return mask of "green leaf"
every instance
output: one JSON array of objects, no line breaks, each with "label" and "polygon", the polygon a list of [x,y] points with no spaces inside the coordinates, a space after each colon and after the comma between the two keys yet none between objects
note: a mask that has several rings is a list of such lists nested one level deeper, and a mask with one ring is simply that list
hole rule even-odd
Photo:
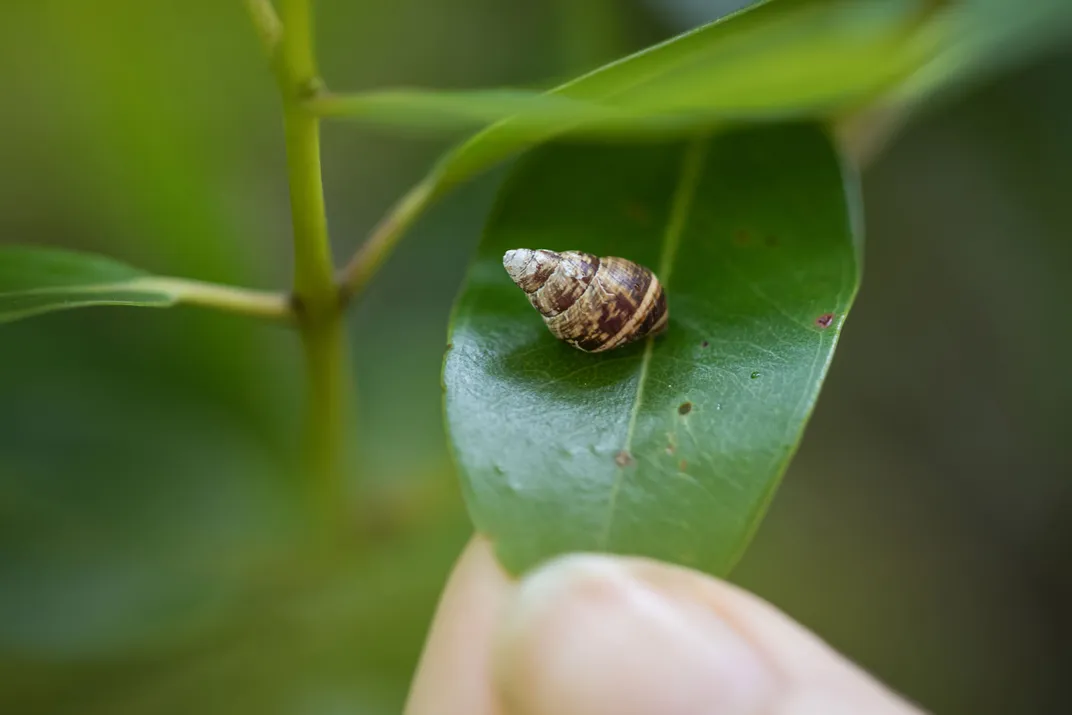
[{"label": "green leaf", "polygon": [[15,246],[0,248],[0,324],[45,313],[74,308],[109,305],[151,307],[170,307],[182,302],[274,321],[288,322],[293,319],[293,311],[289,298],[283,294],[222,285],[181,278],[155,276],[103,256],[57,249]]},{"label": "green leaf", "polygon": [[935,56],[947,34],[947,15],[936,11],[945,3],[932,0],[890,0],[880,3],[861,3],[854,0],[768,0],[593,71],[553,90],[554,94],[619,114],[599,120],[579,116],[540,124],[527,121],[523,115],[503,120],[455,148],[436,168],[434,182],[444,189],[519,151],[565,133],[598,134],[606,124],[614,135],[628,128],[630,115],[638,131],[680,132],[732,122],[800,117],[825,117],[859,108],[895,87]]},{"label": "green leaf", "polygon": [[307,101],[305,107],[319,116],[329,118],[344,118],[373,124],[435,130],[474,129],[509,118],[516,127],[524,126],[528,132],[552,126],[567,126],[580,123],[598,125],[600,132],[610,132],[618,128],[627,132],[640,132],[632,127],[645,121],[642,115],[596,103],[576,100],[550,93],[534,90],[500,89],[449,91],[413,89],[393,89],[349,94],[326,94]]},{"label": "green leaf", "polygon": [[[855,177],[846,175],[828,136],[818,126],[787,124],[741,130],[686,144],[625,146],[549,145],[527,157],[504,188],[456,305],[444,373],[446,419],[474,525],[494,540],[504,564],[515,573],[562,551],[595,550],[646,555],[723,574],[735,563],[762,516],[813,407],[858,283],[860,262]],[[501,266],[504,251],[519,247],[581,250],[601,255],[620,255],[652,268],[666,285],[671,320],[665,336],[602,354],[585,354],[555,340]]]},{"label": "green leaf", "polygon": [[153,307],[167,307],[176,303],[177,297],[172,293],[146,282],[149,274],[106,257],[85,253],[47,248],[13,246],[0,248],[0,323],[55,311],[90,306],[117,305]]},{"label": "green leaf", "polygon": [[744,119],[829,116],[853,111],[887,93],[897,101],[914,101],[977,70],[1000,65],[1049,45],[1072,29],[1072,6],[1064,0],[1035,0],[1031,4],[1011,5],[1005,0],[894,0],[866,3],[855,0],[762,0],[745,9],[604,66],[548,92],[513,89],[438,90],[403,88],[316,97],[306,103],[316,114],[382,125],[436,131],[497,124],[460,146],[440,168],[446,180],[453,174],[467,176],[517,149],[563,133],[616,137],[630,134],[687,132],[699,126]]},{"label": "green leaf", "polygon": [[448,128],[501,121],[466,144],[447,162],[468,174],[470,163],[479,167],[504,155],[511,145],[522,146],[565,132],[607,136],[633,131],[681,132],[716,121],[824,114],[866,101],[912,73],[939,48],[937,38],[924,32],[941,3],[930,0],[887,0],[881,4],[839,0],[774,0],[756,5],[605,66],[546,93],[517,90],[430,91],[403,89],[314,98],[309,106],[320,115],[345,117],[378,123],[431,128]]}]

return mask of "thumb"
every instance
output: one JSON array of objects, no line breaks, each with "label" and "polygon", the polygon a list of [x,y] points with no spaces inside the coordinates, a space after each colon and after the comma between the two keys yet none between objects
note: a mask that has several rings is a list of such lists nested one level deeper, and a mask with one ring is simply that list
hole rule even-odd
[{"label": "thumb", "polygon": [[458,563],[443,596],[406,707],[409,715],[468,713],[475,715],[732,715],[841,715],[910,715],[916,711],[769,604],[726,583],[689,570],[644,559],[588,555],[568,556],[551,562],[515,583],[496,564],[489,542],[477,536]]},{"label": "thumb", "polygon": [[686,569],[644,559],[577,554],[554,561],[523,580],[500,625],[494,659],[496,689],[509,715],[620,715],[657,713],[661,715],[809,715],[872,714],[904,715],[919,713],[766,602],[726,583]]}]

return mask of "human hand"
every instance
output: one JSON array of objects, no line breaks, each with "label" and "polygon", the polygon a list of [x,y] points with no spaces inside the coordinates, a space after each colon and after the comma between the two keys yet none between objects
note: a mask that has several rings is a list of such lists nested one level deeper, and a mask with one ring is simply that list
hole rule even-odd
[{"label": "human hand", "polygon": [[406,715],[920,715],[916,710],[769,604],[729,584],[686,569],[644,559],[576,554],[556,560],[515,582],[497,564],[488,541],[478,536],[471,542],[456,565],[440,603],[407,704]]}]

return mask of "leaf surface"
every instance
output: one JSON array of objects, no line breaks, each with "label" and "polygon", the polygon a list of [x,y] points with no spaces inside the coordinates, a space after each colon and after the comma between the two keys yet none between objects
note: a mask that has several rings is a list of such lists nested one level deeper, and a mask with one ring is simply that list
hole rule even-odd
[{"label": "leaf surface", "polygon": [[[860,266],[854,177],[846,177],[829,137],[816,125],[784,124],[740,130],[686,143],[613,146],[548,145],[525,158],[505,186],[457,302],[444,369],[445,407],[451,442],[475,526],[494,540],[505,566],[517,573],[555,554],[585,549],[645,555],[725,574],[742,551],[762,515],[811,412],[857,286]],[[583,251],[624,257],[652,268],[666,285],[671,319],[666,335],[603,354],[585,354],[555,340],[501,266],[504,251],[520,247]]]},{"label": "leaf surface", "polygon": [[0,247],[0,323],[55,311],[83,307],[111,305],[154,307],[168,307],[175,304],[178,298],[175,294],[153,284],[149,274],[120,262],[98,255],[57,249],[22,246]]}]

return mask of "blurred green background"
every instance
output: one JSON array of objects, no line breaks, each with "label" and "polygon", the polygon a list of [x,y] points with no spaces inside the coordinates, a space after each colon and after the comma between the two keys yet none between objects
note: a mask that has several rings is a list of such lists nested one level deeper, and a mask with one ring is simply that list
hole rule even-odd
[{"label": "blurred green background", "polygon": [[[281,329],[202,312],[111,309],[62,314],[0,327],[0,711],[14,713],[398,713],[440,588],[469,530],[443,443],[439,373],[448,310],[502,172],[488,175],[452,195],[418,223],[350,319],[359,414],[352,555],[328,565],[313,562],[299,540],[297,465],[302,397],[300,354],[295,337]],[[1069,665],[1072,541],[1068,279],[1072,276],[1072,43],[930,110],[865,171],[868,236],[866,279],[813,423],[764,526],[734,578],[793,615],[898,689],[938,712],[1058,713]],[[289,284],[289,220],[280,115],[275,89],[240,3],[217,0],[6,0],[0,20],[0,240],[98,250],[156,272],[269,288]],[[695,0],[397,0],[390,2],[318,1],[321,69],[332,87],[547,85],[746,4]],[[420,177],[447,141],[327,124],[323,165],[336,255],[346,257],[395,198]]]}]

